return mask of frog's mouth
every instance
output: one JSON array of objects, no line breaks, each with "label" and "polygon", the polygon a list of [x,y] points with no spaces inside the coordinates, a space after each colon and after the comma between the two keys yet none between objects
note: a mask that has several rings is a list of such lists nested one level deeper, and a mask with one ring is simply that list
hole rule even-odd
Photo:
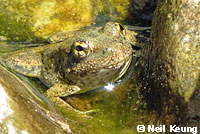
[{"label": "frog's mouth", "polygon": [[109,81],[112,82],[119,80],[127,71],[130,66],[130,65],[132,62],[132,53],[130,54],[125,58],[121,59],[119,62],[115,63],[114,63],[111,65],[105,66],[95,73],[97,74],[102,77],[103,77]]}]

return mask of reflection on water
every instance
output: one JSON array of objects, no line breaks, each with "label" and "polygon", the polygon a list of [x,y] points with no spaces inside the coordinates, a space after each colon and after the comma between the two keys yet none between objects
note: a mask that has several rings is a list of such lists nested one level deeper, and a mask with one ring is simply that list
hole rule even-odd
[{"label": "reflection on water", "polygon": [[5,40],[1,40],[0,38],[0,54],[3,53],[14,51],[18,50],[22,48],[29,47],[34,47],[43,45],[45,44],[31,44],[24,42],[14,43],[16,42],[9,42]]}]

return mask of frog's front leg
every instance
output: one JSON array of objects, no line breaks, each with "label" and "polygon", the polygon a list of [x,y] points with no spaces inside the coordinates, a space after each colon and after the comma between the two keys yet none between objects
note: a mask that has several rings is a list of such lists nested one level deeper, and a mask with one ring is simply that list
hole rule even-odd
[{"label": "frog's front leg", "polygon": [[53,102],[61,106],[66,108],[68,111],[75,112],[82,115],[84,117],[89,117],[86,114],[91,111],[89,111],[83,112],[75,109],[66,102],[59,97],[65,97],[76,93],[81,90],[78,86],[72,85],[61,84],[57,84],[48,89],[46,93],[47,97],[48,98]]}]

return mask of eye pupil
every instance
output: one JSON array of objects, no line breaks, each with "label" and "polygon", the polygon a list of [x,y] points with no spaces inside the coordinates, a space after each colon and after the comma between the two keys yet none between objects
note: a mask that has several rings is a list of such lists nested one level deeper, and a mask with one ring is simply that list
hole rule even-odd
[{"label": "eye pupil", "polygon": [[124,28],[123,26],[119,24],[120,29],[121,29],[123,32]]},{"label": "eye pupil", "polygon": [[83,51],[84,49],[82,46],[78,45],[77,47],[76,45],[76,50],[79,51]]}]

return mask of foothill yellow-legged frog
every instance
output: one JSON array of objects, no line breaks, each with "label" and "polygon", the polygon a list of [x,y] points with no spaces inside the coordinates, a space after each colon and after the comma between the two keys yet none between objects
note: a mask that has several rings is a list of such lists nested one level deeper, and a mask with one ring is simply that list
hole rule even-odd
[{"label": "foothill yellow-legged frog", "polygon": [[88,27],[77,31],[69,32],[63,34],[59,34],[51,36],[48,40],[48,44],[42,46],[27,48],[5,54],[1,56],[1,64],[17,72],[26,76],[34,77],[38,78],[49,88],[46,93],[47,97],[52,101],[60,105],[70,108],[70,105],[63,101],[60,97],[68,96],[74,94],[83,93],[88,91],[105,85],[109,82],[113,82],[121,78],[128,68],[132,60],[133,54],[133,50],[131,46],[131,43],[134,38],[135,32],[129,31],[119,23],[109,22],[104,25],[97,27]]}]

